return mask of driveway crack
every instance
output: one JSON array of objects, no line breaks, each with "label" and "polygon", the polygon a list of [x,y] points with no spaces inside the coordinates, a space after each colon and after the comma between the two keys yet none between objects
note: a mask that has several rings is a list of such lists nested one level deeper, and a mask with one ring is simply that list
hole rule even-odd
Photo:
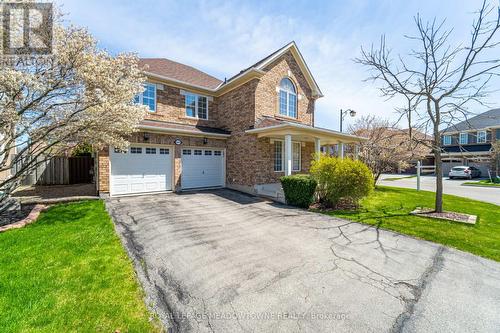
[{"label": "driveway crack", "polygon": [[404,310],[395,320],[390,332],[395,333],[403,332],[402,331],[405,325],[412,316],[414,314],[415,308],[427,286],[429,285],[443,267],[444,255],[446,248],[440,245],[436,251],[435,255],[433,256],[431,264],[426,268],[418,280],[416,285],[412,285],[404,282],[399,282],[399,284],[403,284],[409,288],[414,298],[407,298],[403,297],[401,298],[404,303]]}]

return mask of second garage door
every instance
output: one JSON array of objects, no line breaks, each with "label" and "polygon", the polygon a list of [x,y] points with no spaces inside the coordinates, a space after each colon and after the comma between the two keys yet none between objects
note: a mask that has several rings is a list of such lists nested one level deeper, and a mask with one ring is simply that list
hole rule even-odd
[{"label": "second garage door", "polygon": [[190,148],[182,150],[182,166],[181,183],[183,189],[214,187],[220,187],[224,186],[224,150],[218,149],[205,149]]}]

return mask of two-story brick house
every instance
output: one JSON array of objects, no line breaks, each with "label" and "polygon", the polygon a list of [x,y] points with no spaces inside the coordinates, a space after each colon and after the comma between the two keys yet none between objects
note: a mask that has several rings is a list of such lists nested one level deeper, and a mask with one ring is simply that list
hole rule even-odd
[{"label": "two-story brick house", "polygon": [[488,176],[488,170],[496,170],[495,161],[491,157],[491,153],[492,143],[500,139],[500,109],[493,109],[466,120],[453,125],[442,131],[441,136],[443,163],[443,173],[447,174],[452,167],[458,165],[467,165],[474,166],[480,169],[483,176]]},{"label": "two-story brick house", "polygon": [[321,145],[360,142],[362,138],[314,126],[315,101],[323,95],[296,45],[292,42],[229,79],[222,81],[192,67],[165,59],[141,59],[141,64],[148,79],[144,93],[136,97],[136,102],[146,104],[151,110],[139,126],[140,131],[130,138],[130,146],[125,152],[110,147],[98,153],[98,192],[114,195],[213,187],[227,187],[255,194],[275,195],[273,185],[279,182],[279,177],[287,174],[307,172],[315,151],[319,152]]}]

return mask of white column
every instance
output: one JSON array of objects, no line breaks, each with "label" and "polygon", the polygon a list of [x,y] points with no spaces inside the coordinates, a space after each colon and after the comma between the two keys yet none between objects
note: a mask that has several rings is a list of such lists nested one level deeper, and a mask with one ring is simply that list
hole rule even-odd
[{"label": "white column", "polygon": [[354,147],[354,158],[357,160],[359,157],[359,144],[355,144]]},{"label": "white column", "polygon": [[285,135],[285,175],[287,176],[291,175],[292,171],[292,139],[291,135]]},{"label": "white column", "polygon": [[319,158],[319,157],[321,153],[321,143],[319,138],[315,138],[315,157],[318,158]]},{"label": "white column", "polygon": [[342,159],[344,159],[344,145],[343,143],[339,143],[339,157]]}]

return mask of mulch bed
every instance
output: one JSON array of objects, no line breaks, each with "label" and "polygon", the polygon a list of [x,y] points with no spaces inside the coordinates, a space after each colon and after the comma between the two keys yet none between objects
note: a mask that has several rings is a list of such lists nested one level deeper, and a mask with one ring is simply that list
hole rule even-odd
[{"label": "mulch bed", "polygon": [[21,209],[16,211],[4,213],[5,214],[0,214],[0,226],[2,226],[14,223],[23,219],[27,217],[30,213],[34,207],[35,205],[29,204],[31,205],[21,205]]},{"label": "mulch bed", "polygon": [[433,218],[462,223],[471,224],[475,224],[477,220],[477,216],[461,213],[452,212],[448,212],[436,213],[433,209],[427,208],[418,208],[411,212],[412,215],[414,215]]},{"label": "mulch bed", "polygon": [[332,207],[326,203],[313,203],[310,207],[310,209],[314,209],[326,211],[354,211],[358,209],[359,209],[359,205],[355,203],[354,204],[351,200],[347,200],[341,199],[336,205]]},{"label": "mulch bed", "polygon": [[[3,221],[7,224],[0,225],[0,233],[8,230],[21,228],[36,221],[40,214],[42,212],[47,209],[47,205],[37,204],[35,205],[26,205],[21,207],[21,210],[7,214],[3,214],[2,217]],[[30,206],[31,208],[27,214],[26,212]]]}]

